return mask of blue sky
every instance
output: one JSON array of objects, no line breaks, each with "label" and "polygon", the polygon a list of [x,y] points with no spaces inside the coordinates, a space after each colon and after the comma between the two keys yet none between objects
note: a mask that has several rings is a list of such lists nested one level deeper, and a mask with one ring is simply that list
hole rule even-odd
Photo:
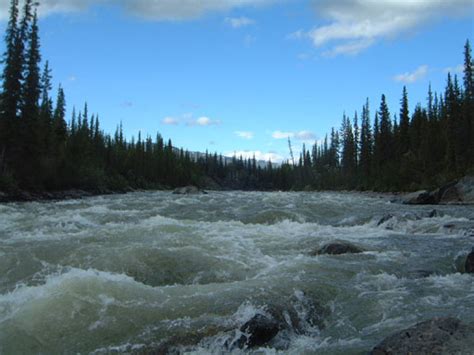
[{"label": "blue sky", "polygon": [[[434,90],[443,91],[448,69],[459,75],[464,43],[467,38],[474,40],[474,0],[318,0],[312,1],[283,0],[42,0],[40,25],[43,58],[50,61],[56,86],[60,83],[65,87],[69,115],[74,105],[79,110],[87,100],[90,111],[100,113],[102,128],[111,133],[121,120],[127,136],[148,133],[153,136],[158,132],[178,146],[197,151],[215,151],[226,154],[235,152],[275,160],[289,157],[286,139],[290,135],[296,150],[321,138],[334,126],[339,127],[343,112],[353,115],[369,97],[373,114],[379,105],[381,93],[387,94],[392,114],[397,113],[403,85],[407,86],[412,107],[418,102],[424,103],[430,81]],[[0,29],[4,32],[9,0],[0,0]]]}]

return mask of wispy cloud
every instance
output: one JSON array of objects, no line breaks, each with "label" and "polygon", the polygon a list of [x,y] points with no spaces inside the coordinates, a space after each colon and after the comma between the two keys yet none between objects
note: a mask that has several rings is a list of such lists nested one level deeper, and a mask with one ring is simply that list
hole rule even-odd
[{"label": "wispy cloud", "polygon": [[408,84],[413,83],[419,80],[424,78],[428,72],[428,68],[429,69],[427,65],[422,65],[412,72],[408,72],[394,76],[394,80],[398,82],[400,82]]},{"label": "wispy cloud", "polygon": [[290,131],[274,131],[271,136],[275,139],[284,139],[293,138],[300,141],[313,141],[316,139],[316,135],[312,132],[310,131],[305,130],[301,131],[294,132]]},{"label": "wispy cloud", "polygon": [[255,20],[251,19],[247,17],[240,17],[236,18],[227,17],[224,21],[226,24],[235,29],[236,29],[252,25],[256,24]]},{"label": "wispy cloud", "polygon": [[359,0],[355,1],[345,0],[334,1],[330,0],[313,1],[316,13],[321,17],[330,21],[328,24],[315,27],[309,31],[299,30],[290,34],[287,38],[298,39],[310,39],[316,48],[326,47],[323,52],[325,56],[348,55],[355,55],[368,48],[383,39],[392,38],[411,31],[434,20],[448,16],[458,16],[472,13],[472,0],[452,0],[448,1],[438,0]]},{"label": "wispy cloud", "polygon": [[245,139],[250,140],[254,138],[254,132],[248,131],[234,131],[235,135],[241,138]]},{"label": "wispy cloud", "polygon": [[[212,12],[225,12],[241,8],[267,5],[275,2],[278,0],[190,0],[88,0],[41,0],[40,15],[44,16],[55,13],[64,13],[82,11],[93,5],[102,4],[108,4],[118,6],[124,9],[127,14],[130,14],[151,20],[162,21],[180,21],[194,19],[198,18]],[[8,18],[9,1],[3,0],[0,3],[0,20]]]},{"label": "wispy cloud", "polygon": [[464,69],[464,65],[462,64],[460,64],[454,67],[448,67],[444,68],[444,72],[447,73],[458,74],[463,73]]},{"label": "wispy cloud", "polygon": [[177,125],[181,122],[180,121],[178,118],[167,116],[169,117],[165,117],[162,121],[163,124],[168,125]]},{"label": "wispy cloud", "polygon": [[218,120],[214,120],[208,117],[204,116],[203,116],[196,119],[192,119],[188,120],[187,125],[190,126],[199,126],[203,127],[216,125],[220,125],[222,121]]},{"label": "wispy cloud", "polygon": [[324,57],[334,57],[340,55],[356,55],[369,47],[374,43],[374,39],[362,39],[364,40],[359,40],[346,43],[339,45],[337,45],[323,53]]}]

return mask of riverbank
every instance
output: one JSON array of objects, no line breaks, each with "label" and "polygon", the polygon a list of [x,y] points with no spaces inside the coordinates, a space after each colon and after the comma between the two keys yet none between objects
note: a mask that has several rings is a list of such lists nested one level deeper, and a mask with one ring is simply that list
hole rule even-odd
[{"label": "riverbank", "polygon": [[[474,176],[466,176],[461,179],[445,184],[434,190],[422,190],[415,192],[397,192],[361,191],[333,191],[341,193],[357,193],[369,197],[386,199],[393,203],[397,203],[411,205],[470,205],[474,204]],[[0,203],[47,201],[78,199],[94,196],[105,195],[125,194],[130,192],[147,191],[167,191],[174,192],[178,194],[192,194],[207,191],[241,191],[237,189],[227,186],[222,186],[213,181],[201,186],[187,186],[174,189],[168,186],[155,186],[151,189],[138,189],[130,187],[126,187],[119,190],[103,189],[83,190],[85,189],[72,189],[57,191],[37,191],[17,190],[13,192],[4,192],[0,191]],[[257,192],[276,192],[279,190],[247,190]],[[323,192],[314,190],[304,189],[305,192]],[[294,193],[298,190],[290,190]]]},{"label": "riverbank", "polygon": [[73,189],[58,191],[32,191],[20,190],[8,193],[0,191],[0,203],[26,202],[45,201],[53,201],[68,200],[79,199],[87,197],[102,195],[123,194],[138,191],[130,188],[131,189],[117,191],[107,190],[100,190],[88,191],[80,189]]}]

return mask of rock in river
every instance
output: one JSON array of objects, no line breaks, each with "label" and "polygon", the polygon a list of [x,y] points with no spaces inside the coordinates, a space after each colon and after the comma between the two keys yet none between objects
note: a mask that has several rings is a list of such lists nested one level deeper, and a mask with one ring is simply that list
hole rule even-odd
[{"label": "rock in river", "polygon": [[280,329],[280,325],[277,320],[270,316],[261,314],[257,314],[244,324],[240,329],[243,334],[236,343],[240,348],[247,347],[251,348],[265,345],[275,337],[278,333]]},{"label": "rock in river", "polygon": [[342,241],[340,242],[332,242],[327,244],[323,246],[317,250],[312,252],[311,255],[315,256],[316,255],[326,254],[337,255],[351,253],[360,253],[364,251],[363,249],[348,242],[344,242]]},{"label": "rock in river", "polygon": [[471,252],[472,253],[469,253],[466,259],[465,266],[465,272],[468,273],[474,273],[474,247]]},{"label": "rock in river", "polygon": [[426,354],[472,354],[472,349],[474,349],[474,327],[463,323],[459,319],[453,318],[435,318],[430,320],[419,323],[409,328],[394,334],[385,339],[372,350],[371,355],[377,355],[400,354],[415,354],[419,355]]}]

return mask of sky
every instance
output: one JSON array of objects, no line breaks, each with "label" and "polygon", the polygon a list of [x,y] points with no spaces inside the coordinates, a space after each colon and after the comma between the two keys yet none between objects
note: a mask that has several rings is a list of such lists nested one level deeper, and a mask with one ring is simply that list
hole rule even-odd
[{"label": "sky", "polygon": [[[425,103],[430,82],[434,91],[444,91],[447,71],[462,76],[463,48],[466,40],[474,41],[474,0],[42,0],[39,9],[43,60],[48,60],[52,68],[55,88],[60,84],[65,88],[69,118],[74,106],[80,111],[87,100],[90,112],[98,113],[103,130],[112,134],[121,121],[127,137],[161,134],[175,145],[193,151],[206,151],[280,161],[289,157],[287,138],[291,138],[296,153],[305,144],[309,146],[324,138],[333,126],[339,127],[344,113],[352,116],[369,99],[373,116],[380,103],[381,93],[386,94],[392,115],[397,114],[403,86],[407,86],[411,110],[418,102]],[[0,0],[0,31],[4,33],[8,14],[9,0]],[[0,49],[3,53],[5,48],[2,41]]]}]

